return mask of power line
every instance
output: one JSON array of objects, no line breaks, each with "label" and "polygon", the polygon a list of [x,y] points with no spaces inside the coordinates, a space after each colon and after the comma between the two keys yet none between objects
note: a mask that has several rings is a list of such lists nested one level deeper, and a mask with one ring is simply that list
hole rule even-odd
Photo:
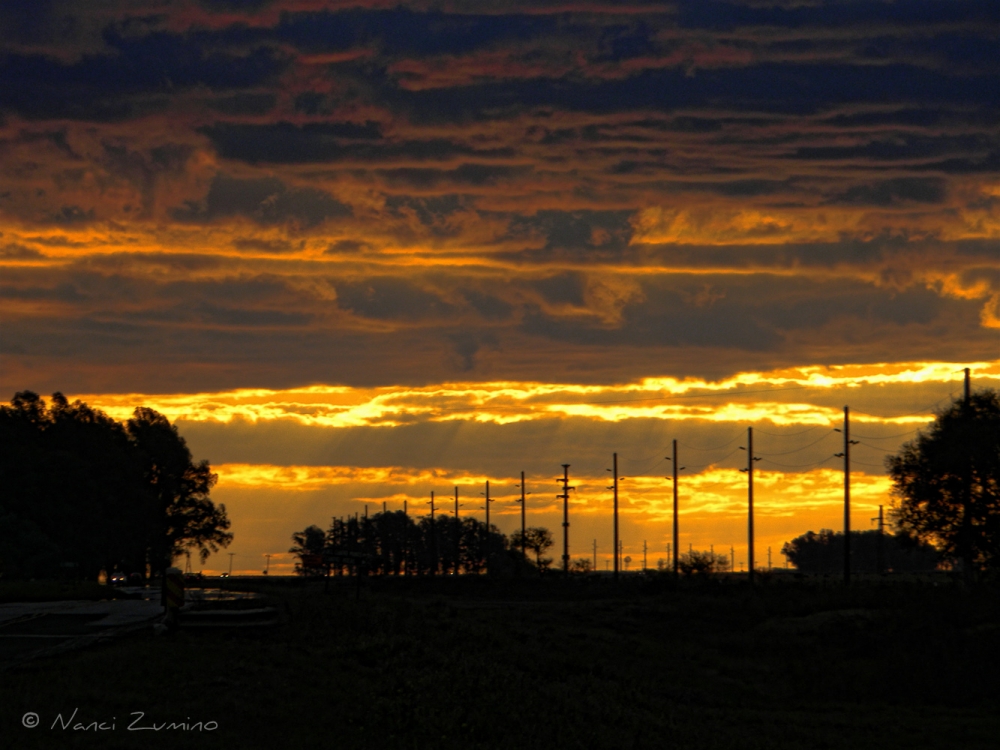
[{"label": "power line", "polygon": [[793,450],[780,453],[771,453],[768,455],[778,455],[776,456],[787,455],[802,451],[817,444],[828,437],[829,435],[833,434],[832,428],[829,433],[825,434],[814,442]]},{"label": "power line", "polygon": [[738,447],[725,456],[705,464],[699,465],[693,465],[686,468],[694,469],[703,468],[709,466],[719,463],[725,460],[736,453],[741,449]]},{"label": "power line", "polygon": [[[644,476],[648,474],[666,459],[665,458],[661,458],[646,469],[640,472],[632,472],[630,476]],[[661,453],[667,449],[665,448],[661,450]]]},{"label": "power line", "polygon": [[888,453],[894,453],[895,451],[891,449],[888,449],[877,446],[871,445],[863,441],[859,441],[860,444],[872,449],[879,450]]},{"label": "power line", "polygon": [[905,432],[892,435],[884,436],[874,436],[856,435],[856,437],[867,439],[891,439],[901,437],[915,433],[919,431],[919,428],[915,428]]},{"label": "power line", "polygon": [[835,457],[832,455],[821,460],[821,461],[804,464],[798,464],[792,465],[776,462],[763,456],[761,460],[762,460],[768,463],[785,468],[801,468],[805,467],[818,466]]},{"label": "power line", "polygon": [[726,447],[742,437],[744,433],[741,431],[732,438],[724,443],[716,446],[705,448],[689,445],[678,440],[678,445],[693,450],[707,452],[720,449]]},{"label": "power line", "polygon": [[879,468],[886,468],[881,464],[873,464],[859,461],[852,459],[852,464],[858,464],[866,466],[874,467]]},{"label": "power line", "polygon": [[792,433],[773,433],[758,429],[758,432],[765,435],[779,437],[790,437],[804,434],[816,429],[827,425],[815,425],[806,429]]},{"label": "power line", "polygon": [[947,399],[952,399],[954,395],[954,389],[948,396],[943,397],[932,403],[924,407],[908,413],[893,415],[879,415],[856,410],[854,412],[881,419],[895,419],[913,415],[929,411],[938,406],[939,404]]}]

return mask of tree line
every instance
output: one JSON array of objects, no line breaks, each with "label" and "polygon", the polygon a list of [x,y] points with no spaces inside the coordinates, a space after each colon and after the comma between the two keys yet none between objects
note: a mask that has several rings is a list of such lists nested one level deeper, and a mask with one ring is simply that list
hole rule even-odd
[{"label": "tree line", "polygon": [[160,575],[184,551],[197,550],[203,560],[232,541],[225,506],[211,502],[209,492],[217,480],[207,461],[194,462],[184,439],[166,417],[150,408],[139,407],[125,424],[80,401],[69,402],[61,393],[54,393],[49,405],[34,392],[22,391],[15,395],[9,405],[0,405],[0,573],[5,579],[66,577],[95,580],[102,574]]},{"label": "tree line", "polygon": [[368,516],[358,515],[334,519],[326,532],[316,524],[293,534],[290,552],[297,556],[296,573],[307,576],[348,573],[367,575],[421,575],[499,573],[508,574],[529,569],[546,570],[553,560],[543,555],[553,544],[551,532],[543,527],[529,527],[509,535],[472,517],[458,518],[447,515],[415,519],[403,511],[387,511]]},{"label": "tree line", "polygon": [[[883,534],[876,530],[862,532],[852,531],[850,539],[850,553],[852,570],[859,573],[906,572],[926,572],[935,570],[939,562],[939,552],[934,546],[901,531],[891,534]],[[800,572],[817,574],[836,574],[842,572],[844,556],[844,533],[822,528],[819,533],[810,531],[784,544],[782,552]]]}]

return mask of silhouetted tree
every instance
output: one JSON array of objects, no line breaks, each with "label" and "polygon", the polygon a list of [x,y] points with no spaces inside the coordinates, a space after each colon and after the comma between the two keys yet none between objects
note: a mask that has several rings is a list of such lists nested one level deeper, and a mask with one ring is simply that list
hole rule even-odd
[{"label": "silhouetted tree", "polygon": [[893,519],[897,527],[924,542],[932,543],[947,557],[960,561],[967,574],[987,568],[1000,568],[1000,399],[995,391],[985,390],[972,394],[968,401],[957,401],[939,413],[928,431],[919,433],[916,439],[905,444],[898,455],[886,457],[886,465],[893,480]]},{"label": "silhouetted tree", "polygon": [[[821,528],[820,533],[810,531],[783,545],[782,552],[800,572],[817,574],[836,574],[843,570],[844,542],[843,533]],[[901,532],[894,535],[884,534],[882,541],[882,558],[883,572],[923,572],[935,570],[939,555],[932,545],[922,543]],[[851,532],[851,547],[852,569],[856,572],[878,572],[878,531]]]},{"label": "silhouetted tree", "polygon": [[203,563],[211,553],[229,545],[233,537],[227,530],[230,525],[224,505],[215,505],[209,498],[210,489],[217,481],[217,475],[211,473],[208,461],[194,463],[185,441],[164,416],[149,408],[138,407],[127,424],[128,432],[138,450],[150,501],[146,516],[149,526],[150,565],[154,574],[161,572],[186,549],[197,549]]},{"label": "silhouetted tree", "polygon": [[[554,541],[551,533],[546,527],[529,527],[524,530],[523,546],[535,554],[536,567],[541,571],[547,568],[552,560],[546,559],[548,563],[543,565],[542,554],[554,545]],[[517,530],[511,535],[511,545],[516,548],[522,547],[521,531]]]},{"label": "silhouetted tree", "polygon": [[679,555],[678,566],[682,574],[686,576],[707,576],[717,573],[729,571],[730,565],[730,560],[728,556],[711,552],[693,551]]},{"label": "silhouetted tree", "polygon": [[321,528],[315,525],[311,525],[302,531],[293,533],[291,538],[294,544],[288,551],[300,559],[295,566],[296,574],[307,576],[316,576],[321,575],[325,572],[324,557],[328,549],[328,537]]},{"label": "silhouetted tree", "polygon": [[231,540],[224,506],[215,506],[207,497],[215,479],[206,461],[195,465],[183,439],[163,416],[150,409],[137,409],[133,418],[125,425],[79,401],[70,404],[60,392],[53,395],[50,409],[38,395],[27,391],[16,394],[8,406],[0,406],[0,515],[5,518],[0,536],[0,562],[6,575],[44,577],[69,570],[79,577],[94,578],[101,572],[159,572],[186,549],[199,548],[203,558]]},{"label": "silhouetted tree", "polygon": [[[422,575],[444,572],[480,573],[486,571],[488,554],[492,556],[490,572],[509,573],[524,565],[523,556],[510,550],[505,536],[494,528],[487,530],[484,524],[473,518],[436,517],[432,525],[429,515],[416,520],[399,511],[376,514],[367,518],[335,518],[325,535],[316,525],[292,535],[295,545],[291,551],[298,556],[322,555],[337,573],[358,570],[361,574],[396,575],[407,573]],[[304,574],[314,574],[306,566],[302,566]]]}]

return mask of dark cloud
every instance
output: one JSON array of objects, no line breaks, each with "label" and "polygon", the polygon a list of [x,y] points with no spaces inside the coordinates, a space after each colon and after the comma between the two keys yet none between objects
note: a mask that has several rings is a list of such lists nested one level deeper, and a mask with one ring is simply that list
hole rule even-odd
[{"label": "dark cloud", "polygon": [[377,319],[407,321],[445,318],[456,313],[454,306],[446,302],[439,296],[404,280],[386,277],[382,278],[375,277],[361,283],[340,283],[336,285],[338,306],[359,316]]},{"label": "dark cloud", "polygon": [[342,239],[330,244],[324,252],[331,254],[348,253],[356,253],[365,251],[371,249],[371,246],[363,241],[351,239]]},{"label": "dark cloud", "polygon": [[931,0],[912,0],[906,3],[888,3],[871,0],[847,3],[811,4],[788,4],[772,3],[764,4],[687,0],[678,4],[678,23],[684,27],[722,31],[731,31],[741,28],[766,26],[795,29],[814,27],[826,28],[863,27],[873,24],[908,26],[963,23],[977,24],[1000,21],[1000,10],[988,0],[971,0],[952,3],[944,3]]},{"label": "dark cloud", "polygon": [[238,179],[220,173],[214,179],[204,200],[200,202],[189,202],[184,206],[174,209],[172,213],[176,220],[186,222],[207,222],[226,217],[243,216],[264,225],[281,224],[291,222],[307,227],[313,227],[331,219],[351,216],[351,209],[325,192],[314,188],[290,188],[277,178],[265,177],[254,179]]},{"label": "dark cloud", "polygon": [[462,295],[469,304],[484,318],[488,320],[506,320],[510,317],[514,309],[513,305],[498,297],[473,290],[463,290]]},{"label": "dark cloud", "polygon": [[527,285],[538,292],[548,302],[556,304],[567,304],[581,307],[585,305],[585,277],[579,273],[565,273],[527,283]]},{"label": "dark cloud", "polygon": [[210,11],[227,13],[236,12],[251,14],[269,6],[273,4],[274,0],[198,0],[198,4]]},{"label": "dark cloud", "polygon": [[0,246],[0,258],[10,260],[32,260],[44,257],[40,252],[32,248],[27,247],[18,243],[8,243]]},{"label": "dark cloud", "polygon": [[743,196],[749,197],[774,194],[789,190],[790,185],[788,180],[747,179],[713,183],[708,183],[700,185],[687,185],[693,189],[701,188],[721,195],[738,197]]},{"label": "dark cloud", "polygon": [[114,51],[109,54],[90,54],[73,63],[63,63],[43,55],[9,54],[0,59],[0,109],[10,110],[30,119],[62,118],[92,120],[117,120],[166,108],[170,103],[165,97],[179,90],[202,86],[215,90],[221,90],[257,86],[273,79],[287,65],[287,60],[272,49],[260,47],[241,55],[208,48],[193,40],[161,32],[129,38],[109,28],[104,36],[104,43]]},{"label": "dark cloud", "polygon": [[932,137],[907,135],[878,139],[863,144],[848,146],[834,146],[800,147],[795,150],[794,158],[808,160],[826,160],[867,159],[879,161],[926,159],[956,152],[980,152],[997,145],[997,139],[977,134],[973,135]]},{"label": "dark cloud", "polygon": [[334,12],[327,11],[284,14],[278,27],[263,33],[268,38],[277,39],[311,53],[347,50],[356,47],[375,46],[392,55],[419,55],[460,54],[508,41],[521,41],[543,35],[551,35],[556,31],[558,22],[555,18],[535,15],[493,15],[449,14],[438,11],[420,12],[401,7],[387,10],[352,9]]},{"label": "dark cloud", "polygon": [[484,346],[493,349],[499,349],[499,341],[496,335],[491,333],[460,332],[449,336],[454,348],[454,352],[459,359],[459,369],[466,374],[476,369],[476,355]]},{"label": "dark cloud", "polygon": [[48,217],[51,222],[55,224],[66,225],[76,225],[89,223],[94,221],[95,217],[95,212],[93,208],[85,209],[77,205],[65,205]]},{"label": "dark cloud", "polygon": [[[994,304],[1000,169],[1000,9],[986,0],[821,3],[689,0],[601,7],[532,3],[528,12],[457,5],[304,11],[309,2],[202,0],[143,9],[109,3],[0,4],[0,141],[3,295],[21,318],[0,330],[4,351],[44,356],[48,372],[105,383],[157,383],[162,389],[312,382],[413,383],[465,373],[532,378],[628,379],[663,373],[732,371],[830,357],[856,361],[995,355]],[[561,355],[539,364],[538,346]],[[36,372],[14,356],[18,374]]]},{"label": "dark cloud", "polygon": [[385,205],[387,212],[394,217],[402,218],[409,214],[414,215],[422,225],[436,237],[440,238],[456,236],[460,231],[458,227],[449,224],[448,217],[466,209],[468,201],[463,196],[455,194],[444,195],[425,197],[414,197],[403,195],[391,195],[386,198]]},{"label": "dark cloud", "polygon": [[182,175],[194,150],[190,145],[166,143],[153,147],[146,152],[131,150],[125,145],[111,142],[104,142],[102,146],[104,153],[102,163],[110,175],[121,178],[132,184],[141,195],[145,214],[149,215],[154,207],[157,186],[162,177],[168,176],[176,177]]},{"label": "dark cloud", "polygon": [[303,248],[303,243],[293,243],[287,240],[275,239],[239,238],[232,241],[233,246],[240,250],[264,252],[269,253],[284,253]]},{"label": "dark cloud", "polygon": [[209,100],[208,104],[213,109],[224,114],[233,115],[262,115],[272,110],[275,106],[277,99],[276,95],[271,93],[241,93],[228,96],[224,96]]},{"label": "dark cloud", "polygon": [[566,211],[562,210],[541,210],[532,214],[515,216],[510,223],[508,234],[511,239],[528,238],[539,235],[544,239],[543,252],[533,254],[545,256],[556,255],[570,255],[587,256],[594,259],[620,256],[629,245],[633,231],[630,221],[633,211],[599,210]]},{"label": "dark cloud", "polygon": [[[201,129],[222,157],[252,163],[296,164],[330,162],[444,161],[458,157],[509,158],[515,153],[508,148],[478,149],[444,138],[393,142],[383,141],[381,126],[369,120],[362,124],[348,122],[338,123],[311,123],[299,126],[284,122],[268,125],[218,123]],[[458,175],[471,180],[485,167],[469,164]]]},{"label": "dark cloud", "polygon": [[385,180],[388,185],[425,189],[441,187],[471,187],[480,188],[494,185],[507,180],[529,178],[534,169],[533,165],[506,165],[475,163],[464,163],[453,169],[447,170],[428,168],[402,168],[387,170],[377,170],[376,174]]},{"label": "dark cloud", "polygon": [[935,204],[943,202],[946,195],[946,181],[941,178],[896,178],[888,180],[854,186],[830,198],[828,202],[851,204],[888,206],[901,202],[909,202]]}]

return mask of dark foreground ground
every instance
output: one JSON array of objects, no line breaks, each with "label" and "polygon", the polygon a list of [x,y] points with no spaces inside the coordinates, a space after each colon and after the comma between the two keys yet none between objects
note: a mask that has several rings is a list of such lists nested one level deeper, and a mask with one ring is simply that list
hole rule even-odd
[{"label": "dark foreground ground", "polygon": [[[517,750],[579,748],[852,748],[1000,748],[1000,593],[995,589],[968,591],[945,584],[865,585],[850,589],[812,584],[676,585],[668,579],[624,582],[543,580],[500,582],[472,579],[367,581],[358,598],[348,580],[324,593],[323,584],[294,581],[230,584],[262,590],[283,615],[281,625],[266,629],[183,631],[161,638],[146,630],[103,644],[0,673],[0,746],[7,748],[444,748],[513,748]],[[38,727],[24,727],[26,712],[38,714]],[[172,722],[192,729],[162,727]]]}]

